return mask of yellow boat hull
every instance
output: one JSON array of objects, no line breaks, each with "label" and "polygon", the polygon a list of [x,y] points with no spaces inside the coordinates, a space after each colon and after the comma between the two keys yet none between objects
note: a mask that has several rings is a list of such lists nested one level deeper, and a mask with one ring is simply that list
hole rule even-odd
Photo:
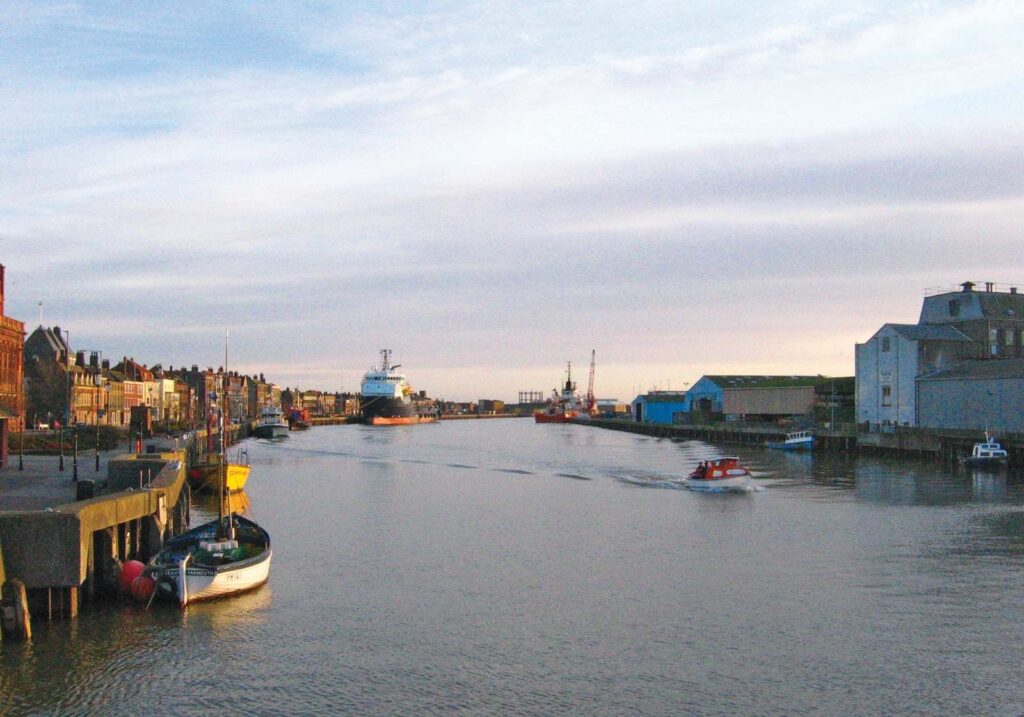
[{"label": "yellow boat hull", "polygon": [[[221,487],[220,482],[223,472],[219,462],[207,462],[193,466],[189,473],[190,483],[194,489],[218,492]],[[227,463],[226,468],[226,477],[227,489],[232,492],[242,490],[245,486],[251,470],[249,465]]]}]

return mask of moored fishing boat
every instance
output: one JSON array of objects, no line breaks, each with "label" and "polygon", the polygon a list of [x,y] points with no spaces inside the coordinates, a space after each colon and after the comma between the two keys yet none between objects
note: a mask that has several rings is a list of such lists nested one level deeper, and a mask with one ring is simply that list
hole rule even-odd
[{"label": "moored fishing boat", "polygon": [[158,596],[176,600],[182,609],[192,602],[226,596],[255,588],[267,582],[272,555],[270,537],[266,530],[254,522],[231,512],[223,518],[206,523],[166,541],[164,547],[152,560],[143,573],[153,579]]},{"label": "moored fishing boat", "polygon": [[[219,411],[220,434],[220,474],[218,500],[218,518],[165,541],[161,549],[144,569],[143,576],[152,581],[152,595],[176,600],[182,609],[192,602],[226,596],[256,588],[267,581],[272,557],[270,534],[255,522],[232,512],[230,493],[228,489],[224,411],[222,405]],[[225,375],[227,371],[227,343],[225,339]]]},{"label": "moored fishing boat", "polygon": [[574,419],[579,418],[583,410],[583,406],[576,389],[576,384],[571,378],[571,361],[567,366],[567,373],[566,380],[560,393],[554,389],[545,409],[534,413],[535,423],[567,423]]},{"label": "moored fishing boat", "polygon": [[234,461],[229,460],[224,471],[220,470],[223,463],[221,453],[208,453],[202,461],[192,466],[189,471],[188,476],[191,487],[196,490],[207,490],[219,493],[221,487],[220,483],[222,476],[226,483],[227,490],[231,492],[243,490],[249,477],[251,469],[248,463],[248,455],[246,449],[240,449]]},{"label": "moored fishing boat", "polygon": [[365,373],[361,383],[360,414],[363,421],[371,425],[405,425],[436,422],[437,418],[436,413],[420,413],[413,398],[413,391],[404,374],[398,372],[399,365],[391,365],[390,360],[391,351],[385,348],[380,351],[382,362]]},{"label": "moored fishing boat", "polygon": [[789,451],[809,451],[813,450],[814,440],[814,434],[810,431],[799,431],[795,432],[787,433],[784,440],[779,442],[774,442],[770,441],[766,443],[767,448]]},{"label": "moored fishing boat", "polygon": [[743,492],[751,492],[753,488],[750,470],[740,464],[738,457],[722,457],[702,462],[687,478],[681,481],[687,487],[697,490]]}]

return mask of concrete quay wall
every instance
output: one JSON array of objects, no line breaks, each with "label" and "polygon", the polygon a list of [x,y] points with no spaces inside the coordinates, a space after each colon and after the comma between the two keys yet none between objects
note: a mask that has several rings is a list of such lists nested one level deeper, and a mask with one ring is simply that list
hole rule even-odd
[{"label": "concrete quay wall", "polygon": [[141,472],[146,482],[143,488],[134,487],[41,510],[0,512],[0,536],[2,571],[7,581],[21,581],[27,591],[33,615],[52,619],[55,614],[74,617],[77,613],[83,587],[90,596],[113,585],[121,562],[132,557],[147,558],[161,547],[165,535],[177,533],[187,527],[189,498],[186,480],[187,464],[185,451],[121,456],[108,463],[108,481],[119,474],[135,476]]}]

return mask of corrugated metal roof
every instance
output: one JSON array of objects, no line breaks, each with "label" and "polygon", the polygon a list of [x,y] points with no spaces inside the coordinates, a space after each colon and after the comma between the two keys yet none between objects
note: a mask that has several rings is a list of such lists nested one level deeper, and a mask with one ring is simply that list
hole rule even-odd
[{"label": "corrugated metal roof", "polygon": [[666,403],[685,402],[686,396],[686,392],[669,392],[651,392],[643,396],[645,402],[650,403]]},{"label": "corrugated metal roof", "polygon": [[1024,379],[1024,359],[987,359],[966,361],[950,368],[942,370],[917,378],[922,381],[929,380],[986,379],[1010,379],[1015,378]]},{"label": "corrugated metal roof", "polygon": [[885,324],[883,328],[888,327],[893,329],[901,336],[909,340],[934,340],[957,341],[969,341],[971,339],[954,327],[944,324]]},{"label": "corrugated metal roof", "polygon": [[741,375],[707,375],[706,378],[712,381],[722,389],[755,388],[776,388],[810,386],[815,386],[822,377],[818,376],[795,375],[787,376]]}]

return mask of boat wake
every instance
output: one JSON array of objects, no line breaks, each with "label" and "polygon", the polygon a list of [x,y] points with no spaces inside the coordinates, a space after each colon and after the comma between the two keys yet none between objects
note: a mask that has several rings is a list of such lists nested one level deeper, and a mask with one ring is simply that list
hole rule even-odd
[{"label": "boat wake", "polygon": [[675,479],[664,479],[623,476],[615,476],[616,480],[626,484],[644,488],[679,490],[687,490],[700,493],[716,493],[720,494],[733,493],[741,494],[763,492],[766,488],[757,485],[739,486],[723,486],[699,484],[694,481]]}]

